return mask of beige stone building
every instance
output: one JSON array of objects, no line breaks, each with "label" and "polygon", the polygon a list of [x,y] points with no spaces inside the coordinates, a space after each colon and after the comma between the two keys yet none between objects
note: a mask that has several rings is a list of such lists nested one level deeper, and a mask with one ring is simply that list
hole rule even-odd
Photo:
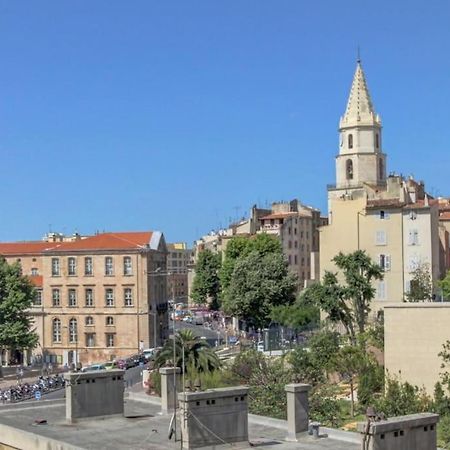
[{"label": "beige stone building", "polygon": [[437,202],[427,195],[423,183],[394,174],[386,175],[386,155],[382,150],[382,136],[381,119],[374,109],[360,62],[358,62],[351,89],[346,110],[340,122],[340,146],[336,161],[336,184],[328,187],[329,224],[321,228],[320,268],[322,277],[325,271],[337,271],[331,259],[341,251],[346,253],[361,249],[366,251],[384,270],[384,280],[375,283],[376,294],[374,310],[381,309],[386,302],[402,302],[409,290],[413,270],[422,265],[429,265],[432,279],[436,280],[442,275],[443,269],[440,260],[441,243],[439,237],[439,210]]},{"label": "beige stone building", "polygon": [[[250,237],[262,233],[271,234],[279,239],[290,270],[298,276],[300,289],[313,280],[317,280],[319,275],[319,227],[328,223],[328,218],[321,217],[319,209],[304,205],[299,200],[295,199],[289,202],[274,202],[270,209],[251,207],[249,218],[241,220],[230,225],[227,229],[223,229],[204,236],[195,242],[194,251],[195,258],[202,250],[208,249],[214,252],[224,252],[230,239],[236,236]],[[193,281],[193,275],[190,279],[190,286]]]},{"label": "beige stone building", "polygon": [[391,376],[401,379],[419,387],[424,387],[428,393],[432,395],[435,383],[440,380],[440,374],[445,370],[450,372],[450,367],[441,368],[442,360],[438,355],[442,350],[442,346],[450,337],[450,304],[446,302],[423,302],[418,303],[400,303],[386,305],[384,309],[385,327],[385,354],[384,359],[386,371]]},{"label": "beige stone building", "polygon": [[187,244],[184,242],[179,242],[177,243],[168,243],[167,246],[168,253],[167,262],[167,270],[168,274],[167,278],[168,286],[168,292],[170,297],[174,302],[187,303],[188,301],[188,274],[191,269],[193,262],[193,250],[188,248]]},{"label": "beige stone building", "polygon": [[42,355],[45,360],[63,364],[75,362],[86,364],[130,355],[142,349],[161,344],[168,334],[167,293],[167,250],[163,235],[159,232],[130,232],[126,233],[105,233],[83,238],[76,236],[71,240],[56,238],[48,242],[0,243],[0,253],[10,262],[19,261],[24,274],[30,276],[37,288],[38,294],[31,312],[39,338],[39,346],[33,351],[35,355]]}]

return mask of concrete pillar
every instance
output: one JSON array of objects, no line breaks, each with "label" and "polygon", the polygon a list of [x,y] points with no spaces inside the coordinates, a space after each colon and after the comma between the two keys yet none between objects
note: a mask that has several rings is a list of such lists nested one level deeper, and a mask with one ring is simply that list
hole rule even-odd
[{"label": "concrete pillar", "polygon": [[174,368],[170,367],[160,368],[161,382],[161,406],[162,414],[168,414],[174,411],[175,407],[178,407],[178,402],[177,393],[181,391],[181,368],[178,367]]},{"label": "concrete pillar", "polygon": [[305,384],[289,384],[284,387],[287,394],[287,410],[288,432],[287,441],[297,441],[298,434],[303,433],[308,431],[309,415],[309,409],[308,392],[312,386]]}]

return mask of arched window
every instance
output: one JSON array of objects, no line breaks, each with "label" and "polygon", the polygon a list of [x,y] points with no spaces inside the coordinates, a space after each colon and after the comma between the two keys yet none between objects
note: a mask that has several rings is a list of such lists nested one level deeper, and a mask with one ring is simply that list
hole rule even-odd
[{"label": "arched window", "polygon": [[85,324],[86,326],[90,326],[94,325],[94,318],[91,316],[87,316],[85,319]]},{"label": "arched window", "polygon": [[111,316],[107,316],[106,319],[106,325],[109,326],[110,326],[114,325],[114,318]]},{"label": "arched window", "polygon": [[56,318],[54,318],[52,324],[52,332],[53,342],[57,343],[60,342],[61,342],[61,323],[60,319]]},{"label": "arched window", "polygon": [[71,318],[69,322],[69,341],[70,343],[74,343],[77,342],[78,333],[77,332],[77,321],[75,318]]},{"label": "arched window", "polygon": [[379,135],[380,134],[376,133],[375,138],[375,143],[377,150],[379,147]]},{"label": "arched window", "polygon": [[348,136],[348,148],[351,149],[353,148],[353,136],[354,135],[350,134]]},{"label": "arched window", "polygon": [[384,179],[384,167],[383,160],[381,159],[379,159],[379,180]]},{"label": "arched window", "polygon": [[351,159],[348,159],[346,162],[346,179],[351,180],[353,179],[353,163]]}]

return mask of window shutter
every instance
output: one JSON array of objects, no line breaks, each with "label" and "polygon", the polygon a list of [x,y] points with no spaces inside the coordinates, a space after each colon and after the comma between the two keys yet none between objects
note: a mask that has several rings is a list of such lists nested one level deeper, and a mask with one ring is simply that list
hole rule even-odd
[{"label": "window shutter", "polygon": [[385,255],[385,268],[384,266],[385,271],[389,271],[391,268],[391,259],[390,255]]}]

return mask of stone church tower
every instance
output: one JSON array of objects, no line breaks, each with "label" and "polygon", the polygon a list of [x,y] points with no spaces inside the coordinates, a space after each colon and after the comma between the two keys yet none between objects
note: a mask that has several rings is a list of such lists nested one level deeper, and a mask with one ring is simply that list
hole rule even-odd
[{"label": "stone church tower", "polygon": [[382,151],[382,129],[380,116],[375,113],[360,60],[358,60],[345,113],[341,118],[339,127],[340,139],[339,153],[336,159],[336,190],[332,196],[337,197],[343,195],[353,195],[360,191],[365,183],[372,187],[385,186],[386,182],[386,156]]}]

